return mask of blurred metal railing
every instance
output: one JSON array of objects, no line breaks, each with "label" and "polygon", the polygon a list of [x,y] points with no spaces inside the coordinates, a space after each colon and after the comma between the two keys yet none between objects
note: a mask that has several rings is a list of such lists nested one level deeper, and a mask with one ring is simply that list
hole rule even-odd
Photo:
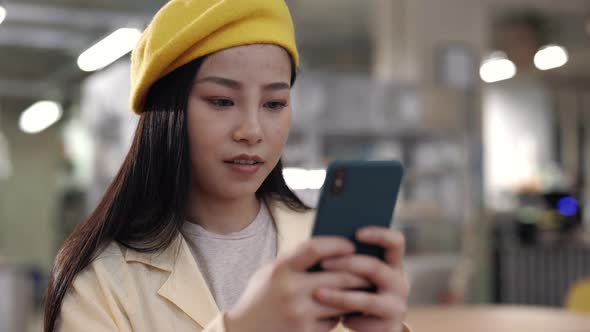
[{"label": "blurred metal railing", "polygon": [[495,263],[496,267],[496,301],[502,303],[554,306],[559,307],[563,306],[568,289],[579,279],[590,277],[590,247],[579,245],[578,246],[548,247],[516,247],[499,249],[496,253]]}]

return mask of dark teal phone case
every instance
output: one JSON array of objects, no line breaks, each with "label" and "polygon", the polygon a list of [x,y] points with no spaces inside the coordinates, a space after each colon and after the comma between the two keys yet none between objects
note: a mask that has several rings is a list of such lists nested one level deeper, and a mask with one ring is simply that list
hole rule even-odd
[{"label": "dark teal phone case", "polygon": [[[369,255],[384,259],[384,249],[379,247],[364,244],[357,241],[354,235],[358,229],[369,225],[376,225],[390,228],[394,210],[404,171],[401,162],[394,160],[384,161],[336,161],[331,163],[327,171],[326,179],[321,192],[312,236],[333,235],[345,237],[350,240],[356,245],[356,253]],[[335,178],[343,178],[343,186],[339,192],[335,187]],[[317,271],[321,269],[317,264],[310,271]]]}]

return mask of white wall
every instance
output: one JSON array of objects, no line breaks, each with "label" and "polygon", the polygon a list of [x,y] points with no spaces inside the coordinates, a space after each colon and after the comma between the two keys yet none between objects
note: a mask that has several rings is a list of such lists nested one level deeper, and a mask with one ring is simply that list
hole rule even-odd
[{"label": "white wall", "polygon": [[506,208],[503,194],[514,190],[519,186],[539,182],[541,172],[553,162],[553,155],[552,102],[549,92],[544,86],[528,81],[510,81],[505,83],[498,83],[486,86],[483,93],[484,157],[484,171],[486,203],[493,208],[501,209]]},{"label": "white wall", "polygon": [[55,125],[41,133],[34,135],[25,134],[18,129],[18,120],[19,112],[12,110],[4,109],[2,116],[2,130],[10,144],[13,167],[12,175],[1,184],[0,191],[0,256],[8,257],[10,261],[22,264],[32,264],[48,270],[51,265],[56,251],[55,234],[57,191],[57,176],[59,164],[59,133]]}]

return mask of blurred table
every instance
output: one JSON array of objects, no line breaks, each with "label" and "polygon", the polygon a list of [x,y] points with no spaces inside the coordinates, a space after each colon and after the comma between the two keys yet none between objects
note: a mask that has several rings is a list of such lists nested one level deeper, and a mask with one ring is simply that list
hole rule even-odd
[{"label": "blurred table", "polygon": [[408,312],[407,321],[413,332],[508,332],[523,332],[527,331],[536,332],[590,332],[590,316],[575,314],[564,310],[551,308],[526,306],[491,305],[489,306],[463,306],[441,307],[411,307]]}]

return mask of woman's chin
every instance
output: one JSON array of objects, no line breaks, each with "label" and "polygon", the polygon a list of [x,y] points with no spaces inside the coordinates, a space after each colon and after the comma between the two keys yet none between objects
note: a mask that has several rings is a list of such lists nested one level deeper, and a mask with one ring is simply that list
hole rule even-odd
[{"label": "woman's chin", "polygon": [[239,184],[229,184],[223,188],[221,192],[222,196],[228,199],[239,199],[251,197],[255,195],[261,184],[262,183],[255,183],[249,184],[241,183]]}]

